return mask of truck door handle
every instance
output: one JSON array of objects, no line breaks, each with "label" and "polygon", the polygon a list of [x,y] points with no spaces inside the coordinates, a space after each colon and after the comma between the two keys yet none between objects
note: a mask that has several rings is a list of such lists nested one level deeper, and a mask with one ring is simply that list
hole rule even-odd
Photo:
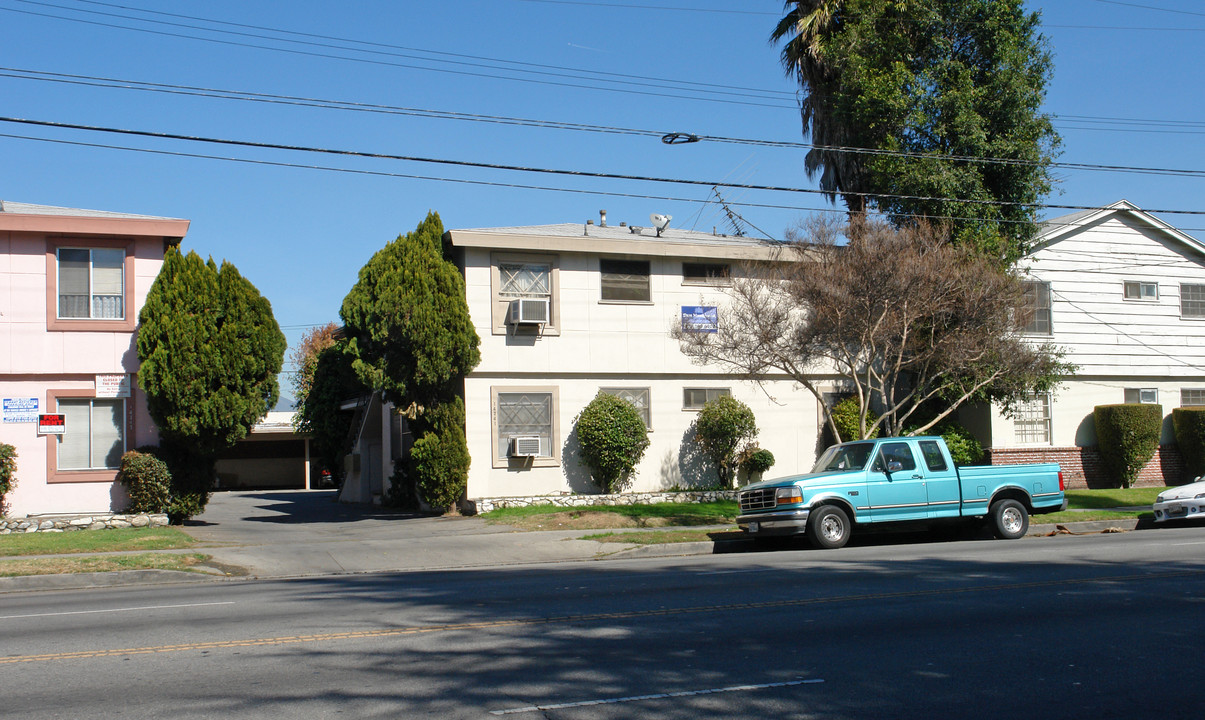
[{"label": "truck door handle", "polygon": [[924,476],[920,474],[914,474],[911,479],[924,479]]}]

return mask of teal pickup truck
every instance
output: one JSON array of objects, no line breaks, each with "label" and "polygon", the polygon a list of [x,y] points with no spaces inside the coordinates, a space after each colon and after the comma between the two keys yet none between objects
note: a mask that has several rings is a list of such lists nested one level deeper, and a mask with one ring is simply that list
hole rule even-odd
[{"label": "teal pickup truck", "polygon": [[1030,515],[1065,509],[1064,478],[1057,463],[1041,464],[956,467],[942,437],[895,437],[838,444],[825,450],[810,473],[753,483],[738,490],[740,513],[737,522],[741,529],[756,539],[805,534],[814,545],[827,549],[845,546],[855,526],[959,518],[986,518],[997,537],[1011,540],[1027,534]]}]

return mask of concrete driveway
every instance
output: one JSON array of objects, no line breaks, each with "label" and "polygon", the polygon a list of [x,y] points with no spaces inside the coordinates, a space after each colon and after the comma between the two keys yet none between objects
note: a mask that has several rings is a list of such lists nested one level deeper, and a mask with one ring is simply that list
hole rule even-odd
[{"label": "concrete driveway", "polygon": [[335,501],[335,490],[313,491],[242,491],[214,493],[204,513],[185,524],[183,530],[201,542],[217,562],[259,577],[282,577],[320,574],[481,567],[564,560],[583,560],[617,550],[616,546],[574,539],[583,531],[520,533],[505,525],[490,525],[478,517],[432,517],[399,512],[373,505],[343,504]]}]

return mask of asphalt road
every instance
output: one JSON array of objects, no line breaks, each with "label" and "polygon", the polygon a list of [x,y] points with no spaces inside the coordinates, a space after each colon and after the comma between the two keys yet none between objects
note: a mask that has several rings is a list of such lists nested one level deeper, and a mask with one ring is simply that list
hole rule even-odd
[{"label": "asphalt road", "polygon": [[1205,600],[1205,526],[1121,534],[995,541],[883,542],[830,551],[799,550],[437,572],[381,573],[309,578],[9,594],[0,596],[0,707],[7,718],[259,718],[490,718],[949,718],[1199,718],[1199,631]]}]

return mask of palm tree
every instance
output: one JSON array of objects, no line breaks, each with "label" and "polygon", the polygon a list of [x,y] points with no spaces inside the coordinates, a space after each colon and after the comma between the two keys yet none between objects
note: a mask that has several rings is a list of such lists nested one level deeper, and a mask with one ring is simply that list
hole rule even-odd
[{"label": "palm tree", "polygon": [[864,217],[867,209],[862,158],[860,154],[841,149],[855,146],[856,130],[847,119],[842,119],[836,111],[835,97],[842,85],[838,68],[826,58],[825,44],[841,26],[841,11],[845,0],[788,0],[783,4],[787,13],[779,22],[771,35],[771,42],[777,43],[789,37],[781,52],[781,59],[787,75],[797,78],[804,92],[800,107],[804,134],[809,134],[814,146],[805,156],[805,170],[811,179],[820,171],[820,186],[833,202],[839,193],[848,209],[851,221]]}]

